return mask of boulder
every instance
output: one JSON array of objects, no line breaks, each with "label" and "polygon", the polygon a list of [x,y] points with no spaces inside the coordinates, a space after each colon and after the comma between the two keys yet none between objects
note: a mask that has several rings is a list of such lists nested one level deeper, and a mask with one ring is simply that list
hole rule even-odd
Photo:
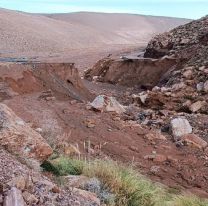
[{"label": "boulder", "polygon": [[182,136],[181,140],[187,144],[187,145],[191,145],[200,149],[202,149],[206,147],[207,147],[208,143],[202,139],[198,136],[194,134],[189,134]]},{"label": "boulder", "polygon": [[198,111],[203,107],[206,102],[202,101],[198,101],[196,102],[191,105],[190,105],[189,109],[191,109],[189,110],[193,112],[193,113]]},{"label": "boulder", "polygon": [[51,148],[44,139],[39,133],[35,131],[29,126],[21,119],[8,107],[4,104],[0,104],[0,145],[13,154],[15,154],[21,157],[21,158],[25,158],[33,160],[43,161],[49,157],[52,153],[53,151]]},{"label": "boulder", "polygon": [[192,128],[190,124],[187,119],[179,117],[174,119],[172,119],[170,124],[171,126],[172,133],[174,137],[175,138],[177,139],[183,136],[184,135],[192,133]]},{"label": "boulder", "polygon": [[110,97],[103,95],[99,95],[99,97],[98,95],[90,105],[92,108],[102,112],[104,111],[111,112],[115,112],[119,114],[125,112],[125,110],[124,106],[121,105],[114,97]]},{"label": "boulder", "polygon": [[15,187],[12,187],[11,190],[9,190],[6,197],[5,197],[3,206],[26,206],[26,204],[23,199],[22,194],[22,192]]}]

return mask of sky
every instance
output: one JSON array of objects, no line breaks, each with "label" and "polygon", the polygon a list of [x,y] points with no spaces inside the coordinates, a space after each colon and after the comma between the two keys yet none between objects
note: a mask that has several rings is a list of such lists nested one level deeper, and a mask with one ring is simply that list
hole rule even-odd
[{"label": "sky", "polygon": [[117,13],[129,13],[151,15],[162,16],[179,17],[186,18],[195,19],[199,18],[208,14],[208,0],[0,0],[0,7],[10,9],[28,12],[35,13],[64,13],[82,11],[102,12]]}]

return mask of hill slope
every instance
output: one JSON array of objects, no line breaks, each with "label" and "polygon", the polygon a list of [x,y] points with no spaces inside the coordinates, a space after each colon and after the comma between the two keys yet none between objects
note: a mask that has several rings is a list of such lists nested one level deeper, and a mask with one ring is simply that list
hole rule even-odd
[{"label": "hill slope", "polygon": [[0,9],[0,51],[4,54],[42,52],[52,53],[70,51],[73,49],[79,49],[97,47],[102,47],[105,45],[133,45],[141,43],[146,43],[150,36],[156,33],[162,32],[178,25],[186,23],[189,20],[159,17],[154,17],[134,15],[124,14],[110,14],[88,13],[57,14],[51,15],[37,15],[3,9]]}]

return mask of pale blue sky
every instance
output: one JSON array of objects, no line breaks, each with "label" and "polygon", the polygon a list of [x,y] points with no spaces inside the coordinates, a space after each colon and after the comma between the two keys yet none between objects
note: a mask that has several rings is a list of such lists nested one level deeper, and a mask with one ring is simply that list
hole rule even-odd
[{"label": "pale blue sky", "polygon": [[80,11],[108,12],[123,13],[130,13],[163,16],[182,17],[186,18],[190,18],[194,19],[199,18],[208,14],[208,0],[0,0],[0,7],[28,12],[41,13],[62,13]]}]

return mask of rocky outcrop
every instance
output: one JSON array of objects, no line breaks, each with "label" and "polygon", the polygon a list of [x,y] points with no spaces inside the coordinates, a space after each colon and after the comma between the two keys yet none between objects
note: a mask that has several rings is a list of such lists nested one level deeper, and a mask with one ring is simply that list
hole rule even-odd
[{"label": "rocky outcrop", "polygon": [[16,116],[16,114],[9,108],[4,104],[0,104],[0,145],[13,154],[15,154],[23,158],[29,159],[33,159],[37,160],[42,161],[46,159],[52,154],[52,150],[51,148],[46,142],[40,134],[35,131],[24,122],[23,120]]}]

